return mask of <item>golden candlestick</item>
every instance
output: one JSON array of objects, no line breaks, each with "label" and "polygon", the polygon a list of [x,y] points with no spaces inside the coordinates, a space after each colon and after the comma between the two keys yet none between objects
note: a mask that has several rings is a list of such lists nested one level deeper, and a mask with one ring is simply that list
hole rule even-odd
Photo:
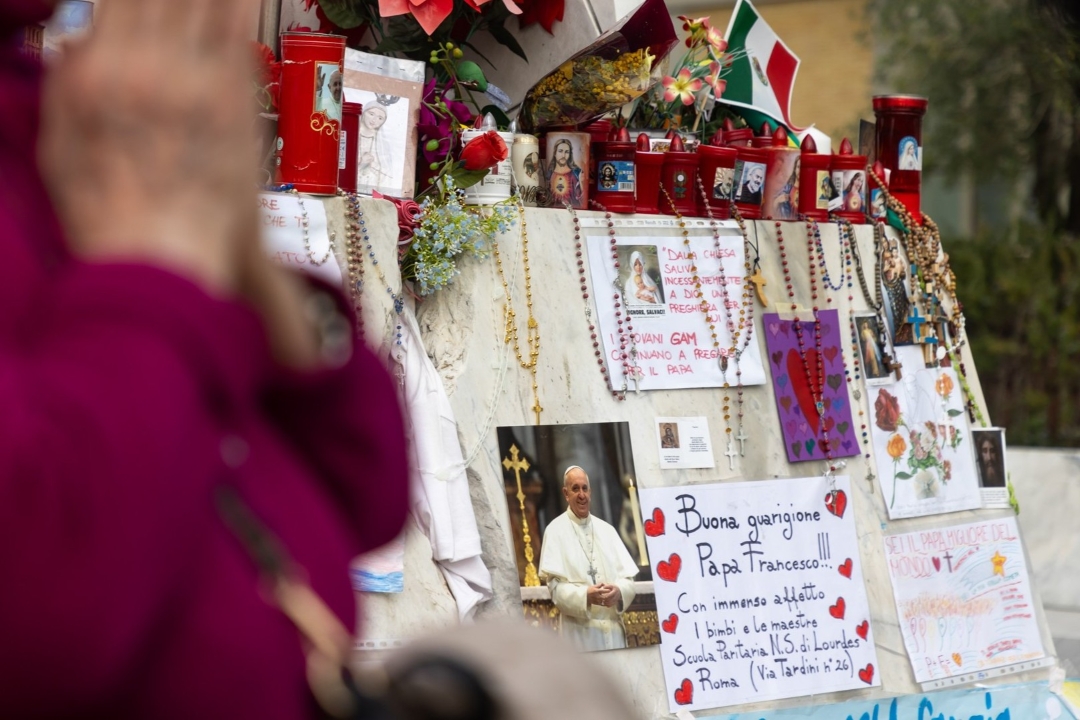
[{"label": "golden candlestick", "polygon": [[524,586],[529,587],[539,587],[540,583],[534,561],[534,553],[531,543],[531,538],[525,512],[525,495],[523,491],[520,473],[529,470],[530,465],[526,459],[519,457],[519,451],[516,445],[511,445],[509,457],[503,459],[502,463],[505,469],[514,472],[517,486],[517,493],[521,514],[522,535],[524,544],[524,554],[527,562],[525,571]]}]

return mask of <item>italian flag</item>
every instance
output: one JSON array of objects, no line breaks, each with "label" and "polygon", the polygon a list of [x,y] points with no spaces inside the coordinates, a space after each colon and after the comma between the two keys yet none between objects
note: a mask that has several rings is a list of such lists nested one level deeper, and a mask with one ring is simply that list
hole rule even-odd
[{"label": "italian flag", "polygon": [[729,71],[724,77],[728,83],[720,101],[733,105],[757,110],[781,122],[796,133],[802,132],[790,120],[790,104],[793,87],[800,60],[781,40],[748,0],[738,0],[727,29],[728,53],[733,53],[734,61]]}]

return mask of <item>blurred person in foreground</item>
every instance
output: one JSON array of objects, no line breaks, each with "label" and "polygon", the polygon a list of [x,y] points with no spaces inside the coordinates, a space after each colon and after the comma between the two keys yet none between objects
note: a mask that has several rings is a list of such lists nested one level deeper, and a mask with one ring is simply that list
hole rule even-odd
[{"label": "blurred person in foreground", "polygon": [[302,718],[319,716],[307,679],[316,647],[333,661],[346,656],[356,612],[346,569],[352,557],[398,535],[407,509],[406,459],[400,409],[387,373],[359,341],[352,345],[348,315],[340,296],[271,266],[258,244],[248,31],[254,24],[257,0],[107,0],[92,35],[67,51],[42,87],[39,65],[19,53],[25,25],[46,20],[56,0],[0,0],[0,329],[0,575],[0,717]]}]

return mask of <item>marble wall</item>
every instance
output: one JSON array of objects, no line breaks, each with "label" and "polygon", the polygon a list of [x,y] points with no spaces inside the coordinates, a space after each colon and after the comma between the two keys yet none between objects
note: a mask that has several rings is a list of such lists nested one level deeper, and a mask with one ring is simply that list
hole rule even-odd
[{"label": "marble wall", "polygon": [[[771,385],[745,389],[747,452],[732,472],[721,453],[723,432],[718,390],[651,391],[615,400],[600,375],[594,358],[577,271],[571,217],[564,210],[530,209],[525,212],[535,317],[540,326],[541,345],[537,378],[543,424],[628,421],[639,483],[648,487],[804,476],[821,470],[818,463],[787,463]],[[483,544],[483,559],[494,577],[495,599],[482,608],[480,616],[516,615],[522,612],[495,426],[533,424],[531,379],[504,342],[503,307],[507,300],[494,261],[463,260],[455,285],[418,304],[416,311],[428,352],[443,379],[457,418],[459,436],[466,458],[477,451],[469,469],[472,497]],[[880,491],[866,482],[866,463],[861,456],[851,459],[845,472],[852,476],[852,497],[883,686],[855,696],[866,697],[918,692],[901,638],[883,551],[882,535],[999,516],[1010,511],[981,511],[902,521],[889,521]],[[413,529],[407,534],[406,591],[399,596],[363,596],[367,637],[385,640],[412,637],[430,628],[455,623],[454,604],[431,561],[426,539]],[[709,416],[713,445],[720,461],[714,470],[660,470],[653,420],[655,416]],[[596,654],[596,662],[609,669],[624,687],[642,718],[668,715],[659,649],[651,647]],[[779,301],[784,287],[774,223],[753,223],[750,237],[759,244],[769,301]],[[806,230],[800,223],[785,223],[783,227],[797,301],[809,307],[810,299]],[[375,251],[384,265],[391,267],[397,229],[388,202],[363,201]],[[370,344],[378,347],[394,325],[388,295],[369,274],[363,300]],[[516,227],[498,240],[520,324],[526,316],[521,234]],[[827,260],[836,265],[840,256],[836,226],[821,226]],[[864,259],[873,259],[873,233],[868,226],[859,228],[857,238]],[[340,200],[330,200],[328,210],[332,225],[343,238]],[[832,304],[846,318],[849,308],[846,288]],[[836,702],[852,697],[847,693],[813,698],[813,703]],[[807,704],[807,698],[768,703],[775,708]],[[764,343],[759,307],[756,314],[755,342]],[[978,392],[974,364],[965,348],[966,367]],[[1046,671],[1008,678],[1013,681],[1045,678]],[[1041,615],[1046,646],[1052,653],[1052,643]],[[856,310],[866,309],[856,285]]]}]

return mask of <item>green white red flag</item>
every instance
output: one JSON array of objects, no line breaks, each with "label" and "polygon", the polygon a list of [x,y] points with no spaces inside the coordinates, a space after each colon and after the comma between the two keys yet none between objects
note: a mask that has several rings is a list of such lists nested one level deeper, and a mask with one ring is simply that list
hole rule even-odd
[{"label": "green white red flag", "polygon": [[793,88],[800,61],[765,21],[749,0],[738,0],[727,29],[728,52],[733,56],[732,66],[724,77],[728,84],[720,101],[733,105],[757,110],[784,124],[795,133],[803,131],[791,122],[790,105]]}]

